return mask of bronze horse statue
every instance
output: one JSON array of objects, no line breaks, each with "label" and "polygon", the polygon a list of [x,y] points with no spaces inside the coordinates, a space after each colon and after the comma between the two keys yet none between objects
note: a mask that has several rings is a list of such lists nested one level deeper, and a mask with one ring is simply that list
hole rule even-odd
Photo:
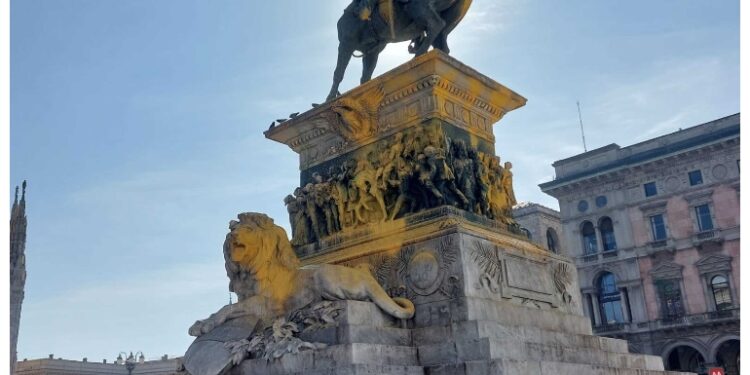
[{"label": "bronze horse statue", "polygon": [[330,100],[340,95],[339,88],[348,64],[355,51],[360,51],[363,62],[363,70],[360,83],[364,83],[370,80],[376,66],[379,55],[388,43],[413,41],[408,50],[418,56],[426,53],[431,46],[448,54],[447,36],[463,18],[473,0],[353,0],[337,23],[339,44],[337,65],[334,74],[333,85],[326,100]]}]

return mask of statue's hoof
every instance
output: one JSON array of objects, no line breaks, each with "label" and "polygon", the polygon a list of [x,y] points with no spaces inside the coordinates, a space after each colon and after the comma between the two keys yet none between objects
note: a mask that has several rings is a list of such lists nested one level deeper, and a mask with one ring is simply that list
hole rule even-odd
[{"label": "statue's hoof", "polygon": [[337,98],[337,97],[341,96],[341,93],[339,92],[335,92],[337,93],[329,94],[330,95],[326,98],[326,102],[330,101]]}]

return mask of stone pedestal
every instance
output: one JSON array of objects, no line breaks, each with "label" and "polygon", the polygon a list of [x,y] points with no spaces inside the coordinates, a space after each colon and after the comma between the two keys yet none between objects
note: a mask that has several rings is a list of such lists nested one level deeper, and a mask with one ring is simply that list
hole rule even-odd
[{"label": "stone pedestal", "polygon": [[[359,189],[358,205],[365,218],[357,219],[350,208],[336,210],[337,199],[294,207],[295,197],[288,199],[293,226],[303,225],[301,238],[295,238],[295,251],[305,265],[331,263],[369,270],[391,297],[406,297],[416,305],[415,317],[407,321],[396,321],[369,302],[335,301],[336,322],[318,329],[307,329],[299,335],[304,341],[328,344],[326,348],[289,354],[275,360],[249,359],[231,370],[234,374],[571,374],[665,374],[659,357],[630,354],[624,341],[593,336],[589,319],[583,316],[575,265],[568,258],[548,252],[527,240],[502,211],[485,209],[482,202],[472,205],[461,201],[456,191],[447,192],[455,199],[426,199],[405,212],[395,212],[395,196],[378,198],[372,189],[389,189],[373,178],[344,184],[343,189]],[[310,200],[316,197],[318,186],[335,189],[334,174],[351,160],[373,163],[371,172],[384,174],[391,159],[378,157],[395,149],[414,163],[427,157],[427,148],[453,150],[457,140],[468,146],[469,153],[495,156],[495,136],[492,126],[508,112],[525,104],[526,99],[439,51],[434,51],[409,62],[335,99],[267,130],[266,137],[286,144],[300,155],[301,187],[307,186]],[[418,199],[426,188],[412,188],[407,199]],[[421,148],[408,155],[409,140],[422,142]],[[371,213],[381,198],[386,212]],[[308,222],[301,210],[318,217]],[[370,200],[362,201],[361,194],[371,194]],[[319,232],[311,237],[304,232],[313,230]]]}]

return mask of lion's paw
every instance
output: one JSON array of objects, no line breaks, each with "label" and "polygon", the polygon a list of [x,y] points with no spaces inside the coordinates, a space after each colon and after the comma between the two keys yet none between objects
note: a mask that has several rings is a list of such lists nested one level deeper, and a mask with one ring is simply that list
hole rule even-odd
[{"label": "lion's paw", "polygon": [[188,332],[190,336],[198,337],[204,333],[205,333],[203,330],[204,324],[202,321],[198,320],[190,327]]}]

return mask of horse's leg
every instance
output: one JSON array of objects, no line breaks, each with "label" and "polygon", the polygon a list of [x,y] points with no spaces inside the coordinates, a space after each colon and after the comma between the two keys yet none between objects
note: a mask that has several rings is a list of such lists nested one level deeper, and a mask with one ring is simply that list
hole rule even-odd
[{"label": "horse's leg", "polygon": [[442,51],[449,55],[450,51],[450,50],[447,43],[447,36],[448,34],[445,29],[439,33],[435,39],[433,43],[433,47]]},{"label": "horse's leg", "polygon": [[448,36],[463,18],[472,3],[472,0],[457,0],[450,8],[440,13],[441,17],[446,23],[446,25],[438,35],[433,43],[434,48],[441,50],[446,53],[450,53],[447,41]]},{"label": "horse's leg", "polygon": [[445,27],[446,23],[434,8],[429,2],[411,1],[407,3],[407,11],[417,25],[425,28],[425,36],[421,42],[417,47],[415,51],[415,55],[418,56],[427,52],[436,38]]},{"label": "horse's leg", "polygon": [[363,84],[371,79],[377,64],[378,58],[380,53],[384,48],[384,46],[379,46],[374,49],[366,53],[363,57],[363,70],[361,79],[360,83]]},{"label": "horse's leg", "polygon": [[333,84],[328,96],[326,100],[328,101],[335,98],[339,95],[339,86],[342,81],[344,77],[345,72],[355,49],[343,43],[339,43],[339,47],[337,65],[334,73]]}]

